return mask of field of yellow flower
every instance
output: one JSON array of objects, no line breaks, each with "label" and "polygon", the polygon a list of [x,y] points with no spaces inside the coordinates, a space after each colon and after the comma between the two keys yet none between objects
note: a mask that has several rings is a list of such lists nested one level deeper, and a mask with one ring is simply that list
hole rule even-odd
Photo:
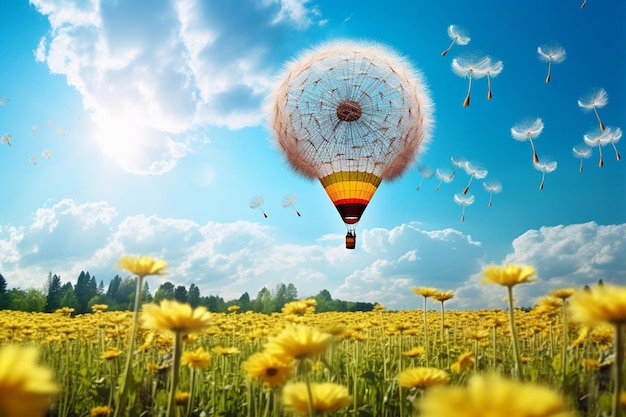
[{"label": "field of yellow flower", "polygon": [[[315,313],[315,300],[303,300],[285,306],[283,312],[270,315],[246,312],[213,313],[173,301],[144,306],[135,318],[134,312],[109,312],[101,305],[91,314],[73,316],[63,309],[54,314],[0,311],[0,416],[33,416],[251,416],[260,417],[300,415],[373,416],[542,416],[546,417],[624,415],[625,397],[623,393],[624,325],[626,321],[626,288],[605,286],[586,290],[562,290],[547,296],[531,311],[514,310],[444,311],[442,302],[428,289],[412,289],[424,298],[425,309],[389,312],[381,306],[370,312],[342,313]],[[512,288],[515,284],[505,279],[503,285]]]}]

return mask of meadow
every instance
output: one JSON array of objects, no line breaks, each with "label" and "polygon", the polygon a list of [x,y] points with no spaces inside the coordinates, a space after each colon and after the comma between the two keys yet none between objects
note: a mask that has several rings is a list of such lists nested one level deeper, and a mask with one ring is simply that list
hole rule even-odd
[{"label": "meadow", "polygon": [[[54,314],[0,310],[0,417],[158,416],[179,417],[206,416],[276,417],[292,415],[381,416],[527,416],[546,417],[622,415],[626,402],[624,391],[624,324],[626,320],[626,288],[599,283],[595,288],[554,290],[531,309],[514,308],[514,286],[534,282],[536,272],[531,266],[488,266],[483,272],[485,283],[507,287],[509,310],[445,311],[445,302],[455,294],[427,287],[410,288],[423,302],[423,309],[390,312],[378,304],[369,312],[315,312],[316,300],[306,299],[286,303],[280,313],[266,314],[239,311],[238,306],[231,306],[228,313],[216,313],[173,300],[134,306],[134,311],[107,311],[108,305],[94,304],[90,314],[73,315],[73,308],[60,308]],[[164,273],[166,263],[146,257],[122,257],[119,267],[137,275],[137,294],[141,294],[144,277]]]}]

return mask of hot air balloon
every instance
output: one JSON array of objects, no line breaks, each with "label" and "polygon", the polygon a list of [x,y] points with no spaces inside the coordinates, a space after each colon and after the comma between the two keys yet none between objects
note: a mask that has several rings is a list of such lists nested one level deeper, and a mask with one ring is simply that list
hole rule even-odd
[{"label": "hot air balloon", "polygon": [[381,182],[399,177],[414,160],[430,139],[433,105],[422,75],[403,58],[386,47],[373,43],[349,41],[334,41],[306,51],[299,57],[286,65],[272,97],[271,122],[279,146],[292,168],[306,177],[319,179],[347,227],[346,248],[354,249],[356,242],[355,227]]}]

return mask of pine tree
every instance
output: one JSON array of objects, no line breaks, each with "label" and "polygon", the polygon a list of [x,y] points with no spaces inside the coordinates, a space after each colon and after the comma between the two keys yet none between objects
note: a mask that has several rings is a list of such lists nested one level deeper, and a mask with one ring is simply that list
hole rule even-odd
[{"label": "pine tree", "polygon": [[55,274],[52,276],[51,271],[48,277],[46,302],[44,312],[53,312],[57,309],[61,307],[61,301],[63,293],[61,278]]}]

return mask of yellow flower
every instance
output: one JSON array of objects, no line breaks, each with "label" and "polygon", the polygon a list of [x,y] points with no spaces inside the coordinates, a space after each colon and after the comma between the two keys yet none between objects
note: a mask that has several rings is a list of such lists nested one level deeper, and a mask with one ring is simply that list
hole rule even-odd
[{"label": "yellow flower", "polygon": [[265,350],[279,357],[288,357],[298,359],[310,358],[319,355],[325,351],[332,338],[330,334],[324,333],[315,328],[302,325],[292,325],[287,327],[277,336],[270,338],[265,346]]},{"label": "yellow flower", "polygon": [[108,305],[104,304],[95,304],[91,307],[93,312],[101,312],[107,309],[108,307]]},{"label": "yellow flower", "polygon": [[[311,383],[312,408],[315,414],[326,413],[331,413],[345,406],[352,404],[352,399],[346,386],[333,383]],[[286,410],[291,412],[308,415],[309,413],[309,397],[306,384],[302,382],[287,385],[283,388],[282,399],[283,404]]]},{"label": "yellow flower", "polygon": [[253,354],[244,362],[243,367],[246,373],[249,378],[258,378],[267,386],[274,387],[284,385],[292,375],[293,369],[293,360],[289,358],[286,360],[264,351]]},{"label": "yellow flower", "polygon": [[0,415],[4,417],[40,417],[50,406],[50,398],[59,392],[59,388],[53,379],[53,372],[48,368],[38,364],[38,352],[36,348],[30,347],[22,348],[12,345],[8,345],[0,349]]},{"label": "yellow flower", "polygon": [[199,332],[209,326],[211,319],[210,313],[202,306],[192,309],[191,305],[171,300],[163,300],[160,305],[152,304],[144,304],[143,309],[142,320],[144,328],[152,330],[169,330],[173,332],[188,333]]},{"label": "yellow flower", "polygon": [[450,378],[448,374],[444,371],[436,368],[424,367],[416,367],[407,369],[399,374],[397,378],[399,385],[403,387],[412,388],[416,387],[425,388],[437,385],[447,384]]},{"label": "yellow flower", "polygon": [[524,383],[508,380],[496,374],[480,374],[472,377],[466,387],[453,386],[443,387],[436,387],[428,391],[423,399],[417,403],[421,417],[466,417],[489,416],[525,417],[574,417],[575,413],[568,411],[565,402],[558,392],[544,386],[528,383]]},{"label": "yellow flower", "polygon": [[125,255],[119,259],[117,267],[119,269],[125,270],[142,278],[151,275],[160,275],[164,274],[167,267],[167,265],[165,261],[142,255],[136,256]]},{"label": "yellow flower", "polygon": [[470,369],[474,365],[475,361],[473,357],[473,352],[467,352],[460,355],[459,356],[456,362],[451,365],[451,370],[456,373],[462,373]]},{"label": "yellow flower", "polygon": [[440,291],[438,292],[432,296],[433,299],[440,302],[444,302],[454,297],[454,295],[452,291],[448,291],[442,292],[444,291]]},{"label": "yellow flower", "polygon": [[408,351],[401,353],[404,355],[408,357],[414,357],[419,356],[425,354],[425,348],[421,346],[417,346],[419,347],[414,347],[414,348]]},{"label": "yellow flower", "polygon": [[227,308],[227,310],[230,312],[235,312],[239,310],[240,310],[240,306],[236,305],[232,305]]},{"label": "yellow flower", "polygon": [[504,265],[503,267],[492,265],[484,269],[482,273],[486,279],[482,282],[489,283],[493,283],[508,287],[512,287],[519,284],[533,282],[537,280],[534,276],[536,272],[534,268],[530,266],[510,265]]},{"label": "yellow flower", "polygon": [[106,417],[110,415],[113,411],[112,407],[108,406],[97,406],[90,409],[90,416],[93,417]]},{"label": "yellow flower", "polygon": [[181,360],[181,365],[187,365],[192,368],[202,369],[206,368],[210,365],[211,359],[211,355],[202,348],[199,348],[194,351],[186,351],[182,353]]},{"label": "yellow flower", "polygon": [[411,291],[426,298],[428,298],[432,297],[438,293],[439,292],[438,290],[434,288],[424,287],[413,287],[412,286]]},{"label": "yellow flower", "polygon": [[227,347],[217,346],[212,349],[212,352],[216,354],[225,356],[234,355],[240,353],[239,349],[235,347]]},{"label": "yellow flower", "polygon": [[116,348],[110,348],[105,351],[101,353],[100,357],[101,359],[110,360],[119,357],[121,354],[123,352]]},{"label": "yellow flower", "polygon": [[301,316],[306,314],[310,312],[314,312],[315,309],[303,301],[294,301],[285,304],[281,310],[282,314],[292,314]]},{"label": "yellow flower", "polygon": [[175,403],[180,406],[187,405],[188,402],[190,397],[190,393],[189,392],[185,392],[177,391],[175,394]]},{"label": "yellow flower", "polygon": [[589,290],[581,290],[576,292],[570,297],[569,310],[573,321],[589,324],[594,324],[602,322],[610,323],[616,325],[621,325],[626,324],[626,287],[619,287],[608,284],[599,285]]},{"label": "yellow flower", "polygon": [[561,288],[563,289],[558,289],[551,292],[550,295],[557,298],[563,299],[563,300],[568,298],[572,295],[573,295],[576,290],[573,288]]}]

